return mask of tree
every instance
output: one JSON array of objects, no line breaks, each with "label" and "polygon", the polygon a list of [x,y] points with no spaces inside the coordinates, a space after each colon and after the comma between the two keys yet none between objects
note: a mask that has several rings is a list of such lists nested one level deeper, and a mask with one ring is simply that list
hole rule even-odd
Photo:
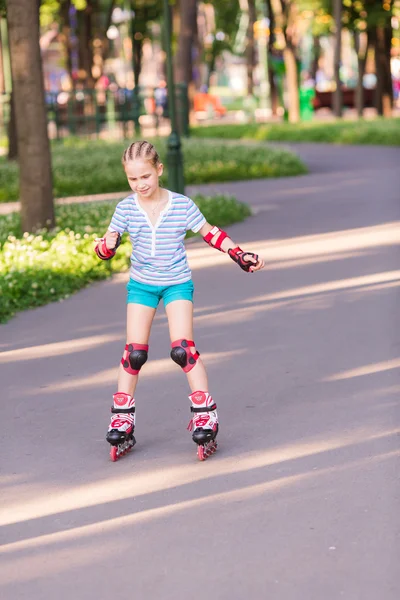
[{"label": "tree", "polygon": [[111,23],[112,14],[115,7],[120,4],[122,0],[42,0],[40,16],[42,25],[47,27],[53,23],[58,23],[60,34],[59,39],[64,43],[67,59],[67,67],[72,81],[75,86],[78,72],[80,79],[86,87],[93,87],[97,79],[101,76],[104,61],[107,55],[109,45],[106,33]]},{"label": "tree", "polygon": [[45,227],[55,226],[50,149],[47,131],[47,121],[39,40],[39,0],[6,0],[11,61],[12,81],[14,96],[20,172],[20,191],[22,227],[24,231],[33,231]]},{"label": "tree", "polygon": [[[364,105],[364,98],[363,79],[369,50],[374,51],[375,71],[377,79],[375,104],[379,114],[391,115],[393,96],[390,62],[392,32],[392,17],[395,11],[395,0],[387,0],[380,2],[373,0],[358,0],[354,2],[350,0],[342,0],[342,25],[353,33],[354,45],[358,59],[358,79],[356,93],[356,104],[358,115],[362,116]],[[323,8],[327,13],[332,14],[333,8],[333,3],[340,0],[320,0]]]},{"label": "tree", "polygon": [[193,50],[195,45],[197,45],[197,20],[198,0],[184,0],[180,5],[180,28],[178,34],[178,46],[175,59],[175,77],[177,82],[184,82],[189,86],[193,79]]},{"label": "tree", "polygon": [[125,6],[130,5],[134,12],[134,17],[131,23],[132,53],[133,51],[133,66],[135,86],[139,86],[139,79],[142,67],[142,59],[143,43],[145,39],[151,37],[150,27],[150,23],[160,18],[162,14],[162,4],[161,0],[128,0]]},{"label": "tree", "polygon": [[343,95],[340,76],[341,59],[342,41],[341,43],[342,31],[342,8],[343,4],[342,0],[334,0],[333,5],[333,9],[335,25],[334,50],[334,67],[335,89],[333,93],[332,104],[333,114],[338,117],[342,117],[343,105]]},{"label": "tree", "polygon": [[204,4],[212,4],[214,11],[214,23],[207,23],[206,14],[204,14],[203,39],[198,41],[203,44],[203,51],[204,61],[207,66],[207,78],[206,83],[209,87],[211,73],[215,70],[215,64],[217,59],[225,50],[237,54],[243,54],[245,46],[241,47],[241,41],[238,42],[238,33],[240,18],[240,9],[239,0],[207,0]]},{"label": "tree", "polygon": [[296,29],[297,11],[297,6],[294,0],[270,0],[276,26],[280,31],[280,45],[282,48],[286,74],[286,81],[288,96],[288,105],[289,121],[293,123],[298,122],[300,118],[299,95],[299,81],[297,63],[297,33]]},{"label": "tree", "polygon": [[257,14],[255,0],[246,0],[249,18],[247,34],[246,54],[247,70],[247,94],[252,96],[254,89],[254,85],[253,74],[256,63],[256,52],[255,43],[254,26],[257,20]]}]

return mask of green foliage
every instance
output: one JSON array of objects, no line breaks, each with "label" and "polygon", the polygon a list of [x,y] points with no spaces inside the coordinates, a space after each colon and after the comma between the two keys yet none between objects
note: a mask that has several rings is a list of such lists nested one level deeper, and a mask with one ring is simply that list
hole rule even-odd
[{"label": "green foliage", "polygon": [[[378,26],[384,26],[392,17],[394,9],[394,4],[393,0],[382,1],[370,0],[343,0],[342,7],[342,21],[345,28],[357,31],[363,31]],[[318,0],[323,11],[327,14],[333,15],[333,0]]]},{"label": "green foliage", "polygon": [[[240,13],[240,5],[238,0],[206,0],[205,4],[213,4],[215,13],[215,30],[212,32],[213,38],[210,43],[205,40],[204,49],[204,59],[208,64],[212,66],[219,55],[226,50],[233,52],[233,48],[238,28]],[[218,39],[215,35],[223,32],[224,38]]]},{"label": "green foliage", "polygon": [[[15,312],[66,298],[72,293],[94,281],[107,278],[113,273],[128,270],[131,246],[128,238],[125,234],[116,256],[110,261],[100,261],[93,251],[96,237],[103,235],[109,224],[116,202],[65,205],[57,207],[57,216],[58,228],[50,233],[45,231],[36,235],[21,233],[20,216],[16,213],[0,218],[0,323],[6,322]],[[194,199],[209,222],[224,226],[243,220],[252,213],[247,205],[238,202],[232,197],[220,196],[210,197],[198,196]]]},{"label": "green foliage", "polygon": [[[46,27],[50,26],[53,22],[57,21],[60,14],[60,9],[64,3],[65,6],[66,0],[42,0],[40,8],[40,19],[42,27]],[[72,0],[72,3],[76,8],[79,11],[85,10],[87,6],[87,0]]]},{"label": "green foliage", "polygon": [[[242,144],[229,144],[192,140],[185,140],[183,145],[185,180],[187,184],[195,184],[266,177],[272,177],[301,174],[305,172],[305,167],[296,156],[288,152],[269,148],[262,145],[248,147]],[[53,143],[52,154],[54,193],[56,197],[60,197],[113,192],[125,192],[129,189],[124,171],[121,165],[121,156],[127,144],[120,142],[90,141],[73,138],[68,138],[62,143]],[[18,166],[0,156],[0,203],[18,199]],[[152,140],[159,150],[162,161],[166,162],[166,139]],[[167,182],[167,167],[163,179]]]},{"label": "green foliage", "polygon": [[400,145],[400,118],[350,121],[302,123],[294,125],[286,124],[256,125],[258,124],[213,126],[195,128],[192,133],[192,137],[239,140],[276,141],[321,142],[339,144],[363,144],[396,146]]}]

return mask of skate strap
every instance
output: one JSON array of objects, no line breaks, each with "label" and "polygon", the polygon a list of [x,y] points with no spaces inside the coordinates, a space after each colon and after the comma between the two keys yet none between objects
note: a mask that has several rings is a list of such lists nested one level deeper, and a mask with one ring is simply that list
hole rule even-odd
[{"label": "skate strap", "polygon": [[111,413],[116,414],[131,414],[135,413],[135,406],[128,408],[124,409],[117,407],[113,407],[112,405],[111,409]]},{"label": "skate strap", "polygon": [[213,411],[217,409],[217,407],[216,403],[214,403],[210,406],[206,407],[193,407],[193,405],[190,409],[192,413],[197,413],[208,412]]}]

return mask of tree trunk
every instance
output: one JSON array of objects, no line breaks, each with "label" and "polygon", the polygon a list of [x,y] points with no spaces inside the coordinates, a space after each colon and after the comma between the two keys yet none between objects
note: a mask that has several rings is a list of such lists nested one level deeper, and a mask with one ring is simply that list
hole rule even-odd
[{"label": "tree trunk", "polygon": [[336,86],[332,98],[333,102],[332,109],[335,116],[340,117],[342,116],[343,106],[343,97],[340,76],[341,52],[342,20],[342,0],[334,0],[333,13],[334,11],[335,29],[334,56],[334,77]]},{"label": "tree trunk", "polygon": [[283,52],[283,54],[286,72],[286,81],[287,85],[289,120],[291,123],[295,123],[299,122],[300,118],[299,95],[299,87],[297,65],[294,48],[288,40],[286,46]]},{"label": "tree trunk", "polygon": [[16,127],[15,104],[14,93],[15,92],[11,91],[9,104],[10,108],[10,113],[8,125],[7,129],[8,137],[8,153],[7,157],[9,161],[14,161],[18,160],[18,144]]},{"label": "tree trunk", "polygon": [[[368,33],[354,32],[354,44],[357,55],[358,65],[358,69],[357,84],[355,92],[355,105],[357,113],[360,118],[363,116],[365,96],[363,83],[370,40]],[[362,40],[362,36],[367,39]]]},{"label": "tree trunk", "polygon": [[23,231],[31,232],[44,227],[54,227],[55,223],[52,189],[51,157],[47,129],[47,118],[45,104],[42,67],[39,42],[39,4],[30,0],[6,0],[9,31],[12,76],[14,93],[20,169],[20,184],[21,218]]},{"label": "tree trunk", "polygon": [[319,67],[319,61],[321,53],[320,37],[318,36],[313,36],[313,48],[312,61],[311,66],[310,75],[314,82],[316,81],[317,72]]},{"label": "tree trunk", "polygon": [[275,19],[273,10],[271,0],[265,0],[266,12],[268,17],[270,21],[269,30],[270,28],[270,33],[268,41],[268,74],[270,89],[271,103],[271,107],[272,113],[275,117],[278,113],[279,103],[279,98],[277,86],[275,80],[274,73],[270,63],[270,59],[272,52],[274,44],[275,38]]},{"label": "tree trunk", "polygon": [[0,94],[4,94],[6,92],[5,77],[3,66],[3,61],[5,60],[3,57],[3,50],[2,29],[2,17],[0,13]]},{"label": "tree trunk", "polygon": [[247,94],[252,96],[254,89],[254,82],[253,75],[255,64],[256,59],[255,42],[254,29],[254,25],[257,19],[257,15],[256,11],[255,0],[248,0],[249,23],[247,33],[246,57],[247,69]]},{"label": "tree trunk", "polygon": [[[94,87],[94,79],[92,74],[93,60],[93,35],[92,18],[93,8],[89,1],[86,7],[83,11],[78,11],[78,34],[79,44],[78,48],[79,58],[79,69],[82,75],[81,78],[85,87],[92,88]],[[85,73],[85,77],[83,79],[83,73]]]},{"label": "tree trunk", "polygon": [[375,60],[375,64],[377,80],[377,88],[376,107],[379,115],[387,116],[391,116],[393,103],[393,91],[390,64],[390,54],[392,31],[390,21],[384,26],[376,26]]},{"label": "tree trunk", "polygon": [[179,83],[185,83],[189,86],[193,79],[193,49],[196,42],[197,34],[197,18],[198,0],[185,0],[181,3],[180,24],[180,28],[178,36],[178,47],[176,57],[175,80]]},{"label": "tree trunk", "polygon": [[299,81],[297,68],[296,51],[296,22],[298,17],[297,12],[297,8],[294,2],[286,2],[286,0],[271,0],[271,6],[274,16],[276,28],[280,30],[279,36],[281,44],[283,48],[283,58],[285,66],[288,97],[288,117],[290,122],[295,123],[300,120],[299,93]]},{"label": "tree trunk", "polygon": [[139,80],[142,68],[142,57],[143,41],[143,37],[139,37],[135,33],[132,40],[133,52],[133,62],[134,80],[135,88],[138,89],[139,84]]}]

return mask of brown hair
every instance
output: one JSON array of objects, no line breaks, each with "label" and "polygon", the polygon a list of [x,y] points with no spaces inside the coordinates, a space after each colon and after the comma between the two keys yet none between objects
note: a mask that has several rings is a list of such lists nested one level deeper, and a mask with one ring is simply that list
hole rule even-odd
[{"label": "brown hair", "polygon": [[122,159],[122,163],[124,167],[128,161],[133,161],[139,159],[143,160],[147,160],[151,163],[153,167],[157,167],[160,163],[160,158],[158,153],[153,145],[149,142],[144,140],[145,141],[138,141],[131,144],[124,152]]}]

